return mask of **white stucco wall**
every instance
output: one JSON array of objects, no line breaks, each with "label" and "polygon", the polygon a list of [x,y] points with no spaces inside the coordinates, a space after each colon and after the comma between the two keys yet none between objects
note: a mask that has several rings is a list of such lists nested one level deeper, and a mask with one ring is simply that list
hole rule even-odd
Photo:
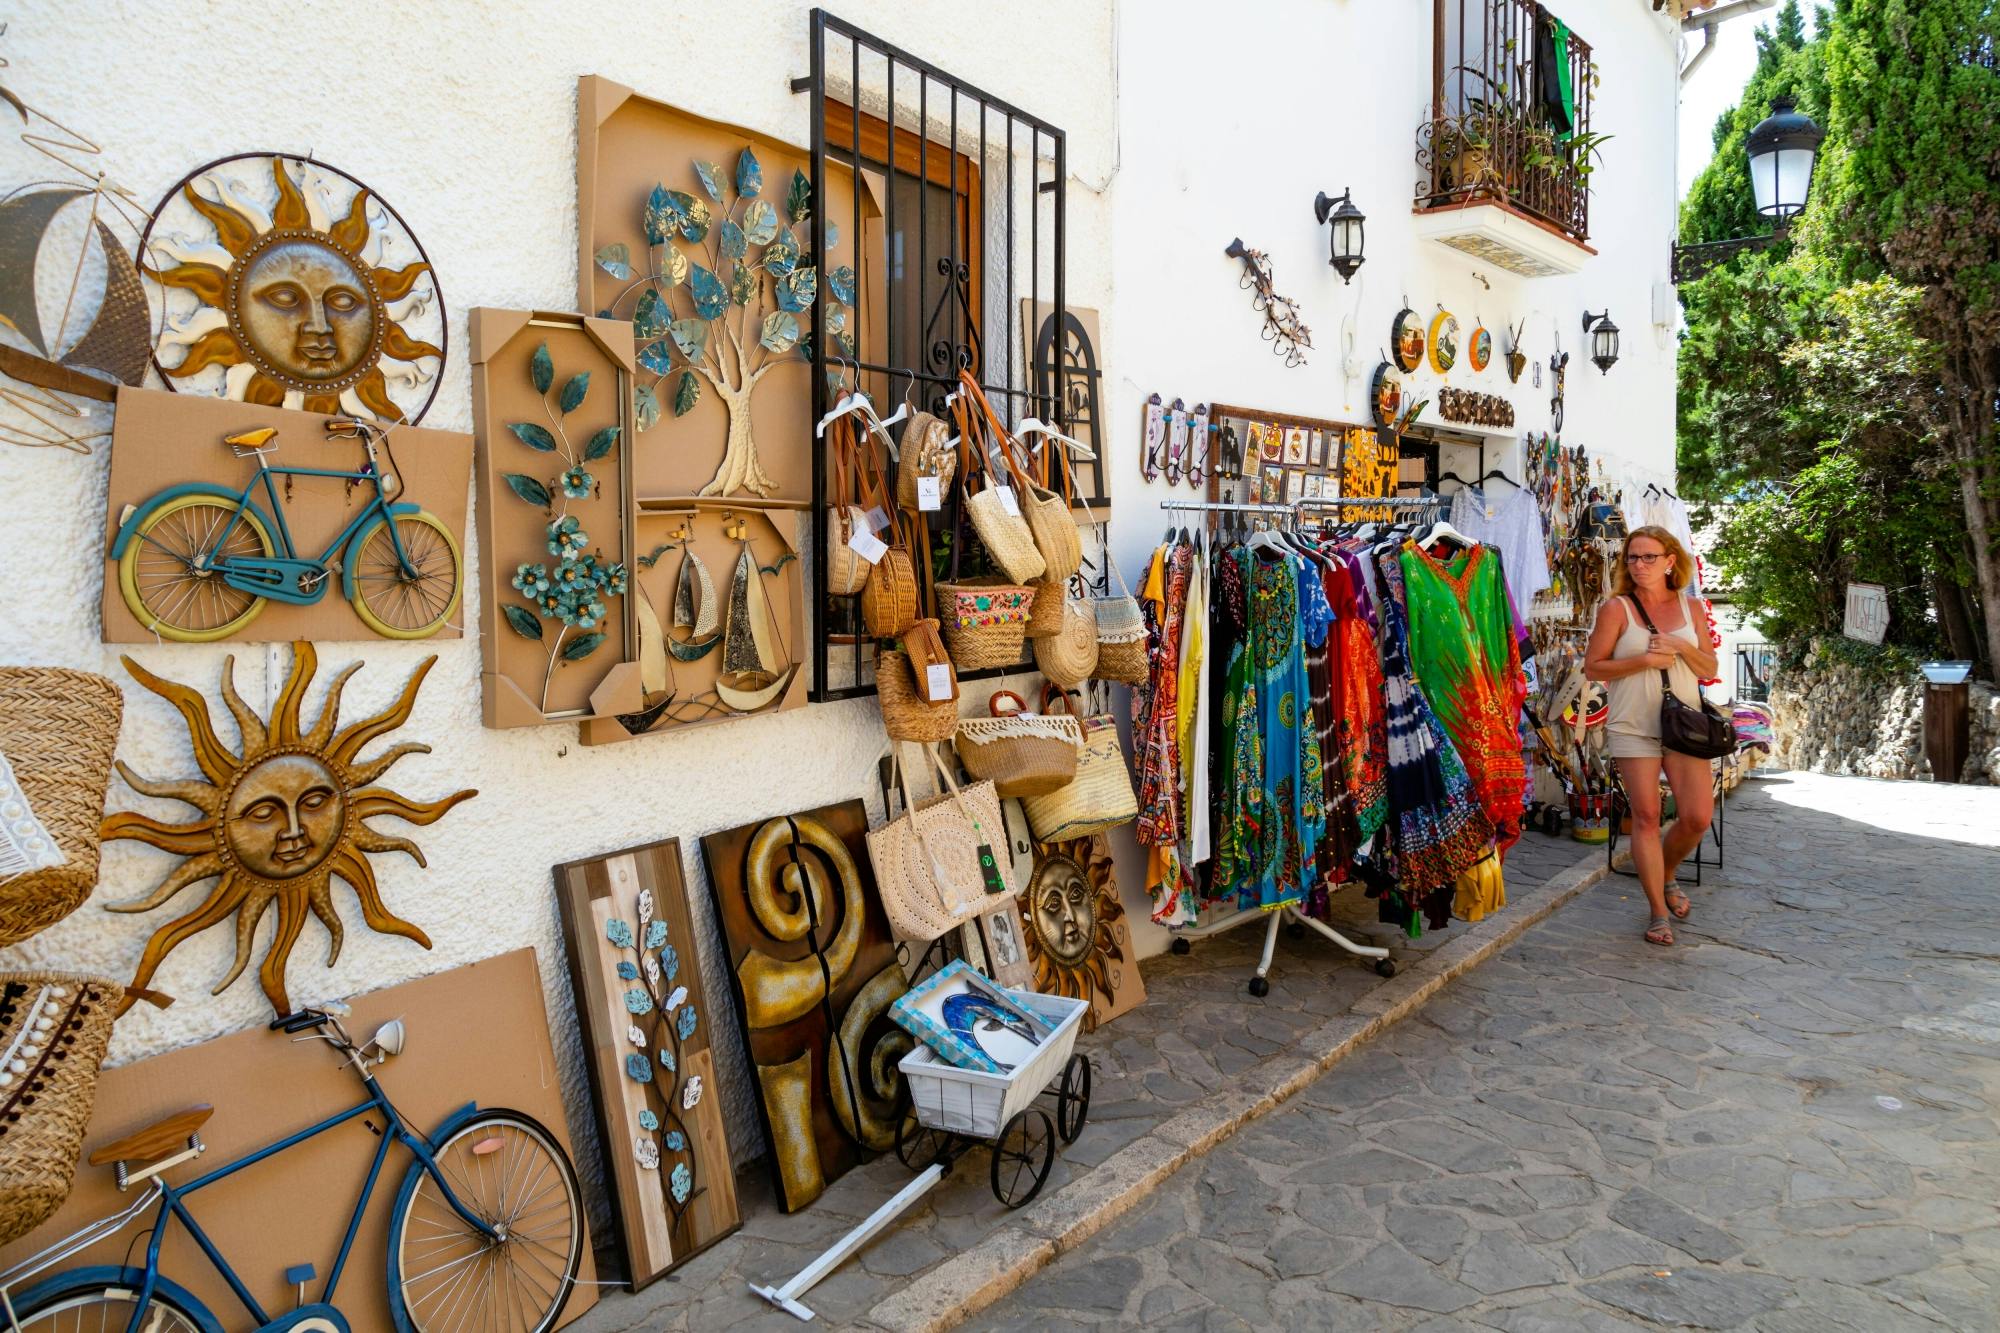
[{"label": "white stucco wall", "polygon": [[[1132,575],[1159,535],[1164,486],[1142,484],[1134,453],[1146,393],[1363,420],[1368,377],[1404,297],[1425,314],[1437,300],[1496,331],[1526,316],[1528,355],[1545,364],[1556,329],[1572,354],[1566,438],[1664,475],[1672,470],[1672,349],[1650,324],[1650,287],[1664,278],[1673,220],[1673,36],[1642,0],[1572,1],[1603,72],[1597,127],[1617,136],[1594,180],[1592,260],[1576,277],[1525,280],[1411,236],[1415,128],[1428,102],[1430,5],[1424,0],[1265,0],[1220,20],[1210,4],[845,0],[835,12],[1066,129],[1069,141],[1069,301],[1101,310],[1116,552]],[[450,310],[454,351],[428,425],[471,429],[465,314],[473,306],[567,309],[575,304],[574,93],[577,75],[596,72],[698,113],[804,143],[807,105],[786,83],[807,70],[807,4],[792,0],[396,5],[377,0],[301,11],[235,0],[176,6],[26,0],[8,12],[6,86],[106,145],[106,167],[148,204],[197,163],[254,148],[310,153],[365,180],[398,208],[430,253]],[[322,680],[346,660],[369,662],[346,695],[352,714],[384,705],[424,654],[441,656],[403,736],[436,748],[397,766],[395,786],[423,797],[471,784],[482,795],[416,836],[431,864],[378,860],[387,903],[431,932],[434,951],[366,931],[343,891],[348,943],[336,970],[320,969],[325,937],[312,926],[293,957],[292,994],[301,1003],[372,988],[530,943],[539,950],[575,1131],[588,1135],[549,877],[551,864],[664,837],[680,837],[697,916],[707,918],[702,833],[874,791],[882,739],[872,700],[855,701],[588,751],[567,727],[496,733],[480,727],[475,609],[467,606],[467,639],[430,645],[322,644]],[[188,770],[186,733],[166,704],[130,684],[96,627],[107,457],[0,447],[0,661],[86,667],[129,687],[120,755],[150,777]],[[0,957],[0,966],[61,965],[128,977],[159,916],[107,916],[96,905],[146,892],[172,862],[163,852],[123,843],[107,848],[97,897],[63,924]],[[232,950],[220,929],[179,948],[155,982],[181,1000],[165,1013],[139,1009],[120,1024],[112,1055],[119,1062],[263,1021],[267,1008],[252,979],[210,999]],[[1297,370],[1271,355],[1224,246],[1235,235],[1271,253],[1279,290],[1299,300],[1318,346]],[[1368,265],[1350,288],[1328,267],[1312,196],[1348,187],[1369,217]],[[213,693],[227,647],[158,646],[133,652],[149,668]],[[1608,305],[1625,332],[1623,361],[1605,378],[1587,364],[1579,315]],[[238,645],[238,687],[259,704],[283,677],[286,650]],[[1146,954],[1165,944],[1147,920],[1135,847],[1119,839],[1128,910]],[[738,1155],[758,1150],[746,1080],[725,1079]],[[1523,429],[1546,426],[1548,394],[1524,377],[1513,396]],[[19,144],[0,144],[0,182],[43,175]],[[1508,392],[1498,358],[1485,376],[1456,372],[1452,383]],[[721,1020],[731,1001],[709,951],[710,1012]],[[1342,379],[1342,321],[1353,321],[1355,374]],[[727,1067],[741,1070],[731,1021],[717,1021]],[[1518,448],[1488,451],[1488,462],[1520,475]],[[148,806],[120,787],[113,808]]]}]

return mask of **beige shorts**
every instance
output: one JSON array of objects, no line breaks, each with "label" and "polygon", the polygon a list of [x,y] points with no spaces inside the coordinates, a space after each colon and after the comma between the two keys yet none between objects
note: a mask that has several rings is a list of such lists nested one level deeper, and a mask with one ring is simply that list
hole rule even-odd
[{"label": "beige shorts", "polygon": [[1606,752],[1612,759],[1642,758],[1663,759],[1664,752],[1662,743],[1658,735],[1636,735],[1615,731],[1608,734]]}]

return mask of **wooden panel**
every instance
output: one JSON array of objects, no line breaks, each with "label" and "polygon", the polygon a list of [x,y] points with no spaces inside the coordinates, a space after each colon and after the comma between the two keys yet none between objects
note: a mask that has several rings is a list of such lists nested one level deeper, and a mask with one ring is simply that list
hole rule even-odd
[{"label": "wooden panel", "polygon": [[[643,1287],[740,1226],[720,1091],[714,1085],[711,1025],[676,839],[556,867],[554,874],[604,1156],[604,1177],[609,1184],[631,1289]],[[690,1184],[684,1201],[673,1197],[674,1172],[685,1166]],[[670,1024],[690,1009],[696,1014],[692,1030],[683,1039]],[[665,926],[659,945],[645,950],[650,919]],[[626,999],[635,992],[645,997],[645,1013],[633,1014]],[[638,1160],[641,1143],[659,1156],[650,1168]],[[649,1075],[642,1082],[627,1071],[634,1059]],[[647,1130],[640,1121],[646,1113],[658,1117],[659,1129]],[[691,1108],[684,1100],[698,1078],[701,1092]],[[660,965],[660,971],[639,970],[646,954]],[[677,1005],[664,1004],[683,986],[687,996]],[[630,978],[618,975],[621,963],[635,970]],[[659,1058],[662,1050],[673,1054],[671,1068]],[[635,947],[622,946],[612,936],[633,939]],[[631,1031],[641,1032],[643,1047],[630,1040]],[[681,1149],[671,1147],[674,1133],[683,1136]],[[649,900],[653,918],[640,909]]]}]

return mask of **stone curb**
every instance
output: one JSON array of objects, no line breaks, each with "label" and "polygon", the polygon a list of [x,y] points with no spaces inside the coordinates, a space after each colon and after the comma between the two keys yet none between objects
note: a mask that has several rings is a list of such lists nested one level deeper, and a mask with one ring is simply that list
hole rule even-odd
[{"label": "stone curb", "polygon": [[1166,1120],[1063,1189],[1025,1209],[995,1233],[876,1304],[860,1323],[898,1333],[943,1333],[995,1303],[1051,1263],[1131,1210],[1173,1173],[1302,1090],[1361,1045],[1412,1014],[1454,978],[1500,951],[1608,874],[1602,852],[1594,850],[1578,862],[1514,899],[1500,916],[1464,928],[1464,934],[1425,956],[1420,967],[1397,974],[1356,1002],[1351,1011],[1318,1027],[1293,1049],[1262,1060],[1226,1087]]}]

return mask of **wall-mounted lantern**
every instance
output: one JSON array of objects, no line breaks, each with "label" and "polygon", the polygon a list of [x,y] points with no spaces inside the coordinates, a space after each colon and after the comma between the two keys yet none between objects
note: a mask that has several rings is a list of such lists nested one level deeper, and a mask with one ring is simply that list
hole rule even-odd
[{"label": "wall-mounted lantern", "polygon": [[1341,273],[1345,285],[1365,261],[1365,216],[1351,201],[1351,190],[1345,190],[1337,200],[1322,192],[1316,195],[1314,210],[1317,222],[1330,225],[1330,265]]},{"label": "wall-mounted lantern", "polygon": [[1583,326],[1591,347],[1591,359],[1598,367],[1601,373],[1606,373],[1619,358],[1619,329],[1611,319],[1607,308],[1605,312],[1595,315],[1585,310],[1583,317]]},{"label": "wall-mounted lantern", "polygon": [[1811,118],[1797,111],[1791,96],[1773,98],[1771,114],[1752,128],[1746,142],[1749,172],[1758,213],[1775,221],[1774,233],[1685,246],[1676,244],[1671,251],[1671,274],[1676,283],[1696,278],[1741,252],[1764,249],[1786,234],[1791,220],[1804,210],[1818,148],[1825,134]]}]

